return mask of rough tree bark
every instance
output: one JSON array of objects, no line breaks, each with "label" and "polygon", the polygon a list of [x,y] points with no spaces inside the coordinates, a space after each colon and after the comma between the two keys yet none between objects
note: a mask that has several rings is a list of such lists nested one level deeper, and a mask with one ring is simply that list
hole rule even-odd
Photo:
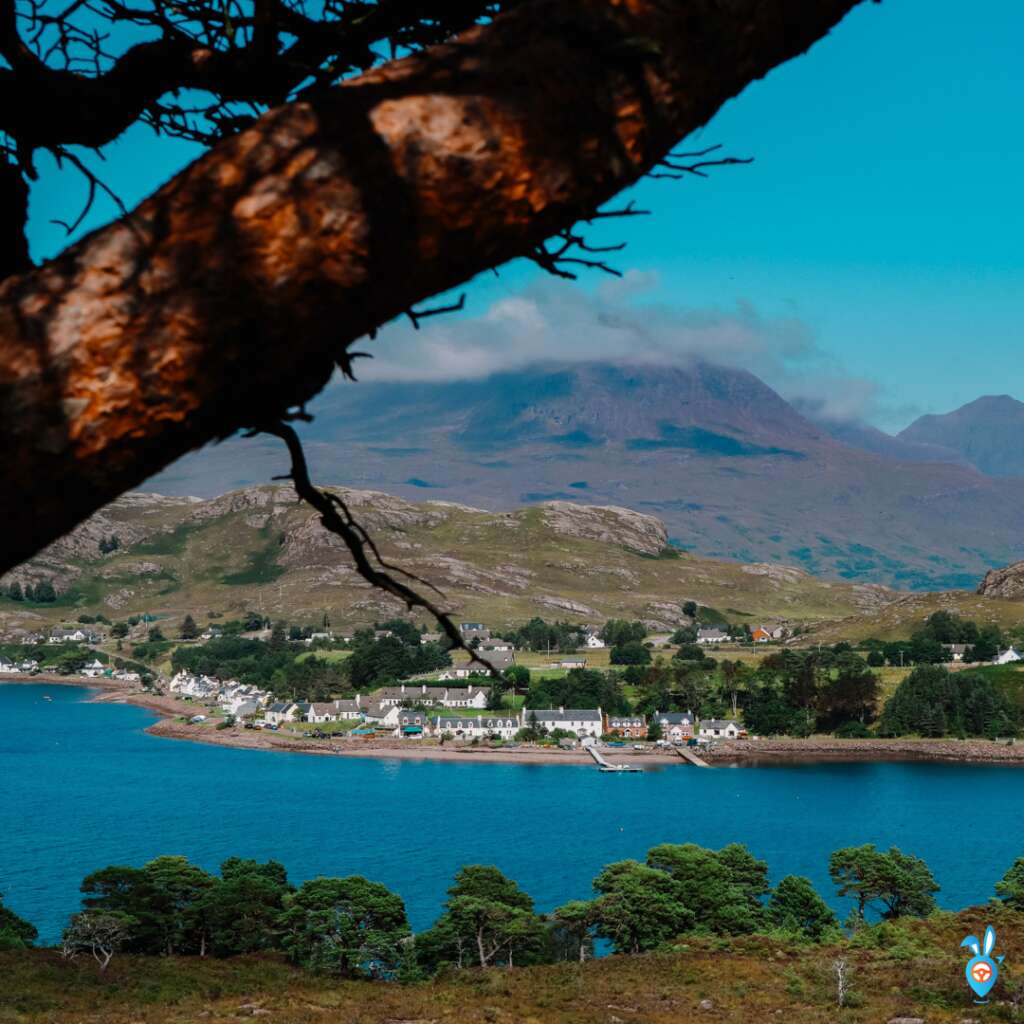
[{"label": "rough tree bark", "polygon": [[112,499],[193,448],[264,420],[315,395],[352,342],[418,302],[520,254],[594,210],[647,171],[745,85],[822,37],[858,0],[535,0],[446,44],[372,70],[320,99],[272,109],[251,128],[213,149],[139,206],[129,217],[94,233],[46,265],[0,284],[0,488],[5,496],[0,571],[14,566]]}]

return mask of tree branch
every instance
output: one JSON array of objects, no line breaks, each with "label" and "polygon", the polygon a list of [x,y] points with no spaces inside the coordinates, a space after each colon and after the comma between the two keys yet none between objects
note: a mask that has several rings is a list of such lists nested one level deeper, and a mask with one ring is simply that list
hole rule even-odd
[{"label": "tree branch", "polygon": [[17,564],[100,507],[191,449],[252,423],[257,408],[269,419],[315,395],[354,341],[417,304],[509,259],[530,253],[545,239],[585,218],[650,169],[746,84],[821,37],[858,0],[534,0],[445,44],[375,69],[318,97],[272,110],[241,134],[216,146],[121,221],[92,234],[40,269],[0,282],[0,492],[8,497],[0,546],[0,572]]},{"label": "tree branch", "polygon": [[[355,70],[368,68],[376,59],[372,46],[403,31],[411,17],[408,0],[389,0],[345,6],[340,17],[319,21],[278,0],[255,0],[253,18],[233,17],[233,26],[251,28],[251,34],[243,44],[216,46],[187,31],[185,18],[167,18],[160,3],[149,9],[134,9],[114,0],[103,0],[114,21],[160,31],[161,37],[138,43],[90,75],[79,73],[65,53],[65,67],[52,67],[22,43],[14,26],[14,0],[0,0],[0,53],[7,57],[13,68],[0,70],[0,128],[31,148],[76,144],[94,148],[108,144],[155,106],[165,93],[180,90],[203,90],[217,95],[219,103],[256,101],[269,105],[285,102],[296,88],[320,88]],[[494,0],[462,0],[452,21],[462,29],[491,11]],[[192,19],[209,32],[222,16],[214,8],[195,12]],[[279,48],[277,28],[296,38],[287,47]],[[97,47],[85,46],[94,58],[100,57]]]},{"label": "tree branch", "polygon": [[375,543],[361,524],[356,521],[343,499],[337,494],[319,489],[312,484],[302,445],[294,428],[281,420],[255,429],[281,438],[287,446],[291,461],[291,471],[284,479],[292,480],[297,496],[316,510],[325,529],[342,539],[352,556],[356,570],[365,581],[402,601],[408,609],[422,608],[435,618],[454,649],[461,649],[469,655],[471,664],[477,661],[492,677],[500,674],[486,658],[469,647],[447,612],[433,601],[395,577],[400,574],[413,582],[422,584],[443,596],[433,584],[383,559]]}]

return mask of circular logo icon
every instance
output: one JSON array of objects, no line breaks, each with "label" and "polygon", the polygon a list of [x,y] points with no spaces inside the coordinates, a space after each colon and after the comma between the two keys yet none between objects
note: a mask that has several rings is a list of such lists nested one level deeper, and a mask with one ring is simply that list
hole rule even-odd
[{"label": "circular logo icon", "polygon": [[989,981],[992,975],[992,969],[991,965],[983,961],[975,964],[971,969],[971,976],[978,984],[983,984]]}]

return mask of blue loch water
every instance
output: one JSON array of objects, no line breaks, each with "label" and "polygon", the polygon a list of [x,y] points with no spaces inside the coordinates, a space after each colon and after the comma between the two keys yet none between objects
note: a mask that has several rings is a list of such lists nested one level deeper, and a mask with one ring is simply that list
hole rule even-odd
[{"label": "blue loch water", "polygon": [[584,766],[535,766],[330,758],[228,749],[145,736],[153,715],[135,707],[87,703],[88,692],[74,687],[0,686],[0,885],[6,904],[38,925],[44,940],[55,940],[67,916],[78,908],[78,884],[89,871],[114,863],[139,864],[162,853],[182,854],[212,871],[230,854],[283,861],[295,882],[320,874],[361,874],[382,882],[403,895],[414,928],[426,927],[436,915],[455,870],[465,863],[495,863],[532,894],[541,910],[589,894],[590,879],[610,860],[640,857],[658,842],[693,842],[712,847],[739,840],[769,863],[774,881],[788,873],[806,874],[844,916],[848,907],[836,898],[827,874],[827,855],[839,846],[867,842],[895,844],[926,859],[941,885],[940,904],[954,908],[989,899],[995,882],[1024,850],[1024,774],[1021,769],[941,764],[863,763],[695,769],[679,764],[640,774],[610,776]]}]

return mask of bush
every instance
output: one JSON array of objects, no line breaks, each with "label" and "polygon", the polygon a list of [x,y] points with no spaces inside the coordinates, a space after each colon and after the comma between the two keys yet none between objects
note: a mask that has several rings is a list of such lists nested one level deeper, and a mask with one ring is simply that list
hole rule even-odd
[{"label": "bush", "polygon": [[856,721],[848,721],[835,730],[835,736],[839,738],[853,739],[868,738],[872,735],[870,731],[862,722]]},{"label": "bush", "polygon": [[633,640],[611,648],[610,663],[614,665],[644,665],[649,664],[651,660],[650,651],[639,640]]},{"label": "bush", "polygon": [[16,949],[30,947],[38,936],[38,932],[34,926],[3,905],[2,897],[0,899],[0,950],[7,949]]}]

